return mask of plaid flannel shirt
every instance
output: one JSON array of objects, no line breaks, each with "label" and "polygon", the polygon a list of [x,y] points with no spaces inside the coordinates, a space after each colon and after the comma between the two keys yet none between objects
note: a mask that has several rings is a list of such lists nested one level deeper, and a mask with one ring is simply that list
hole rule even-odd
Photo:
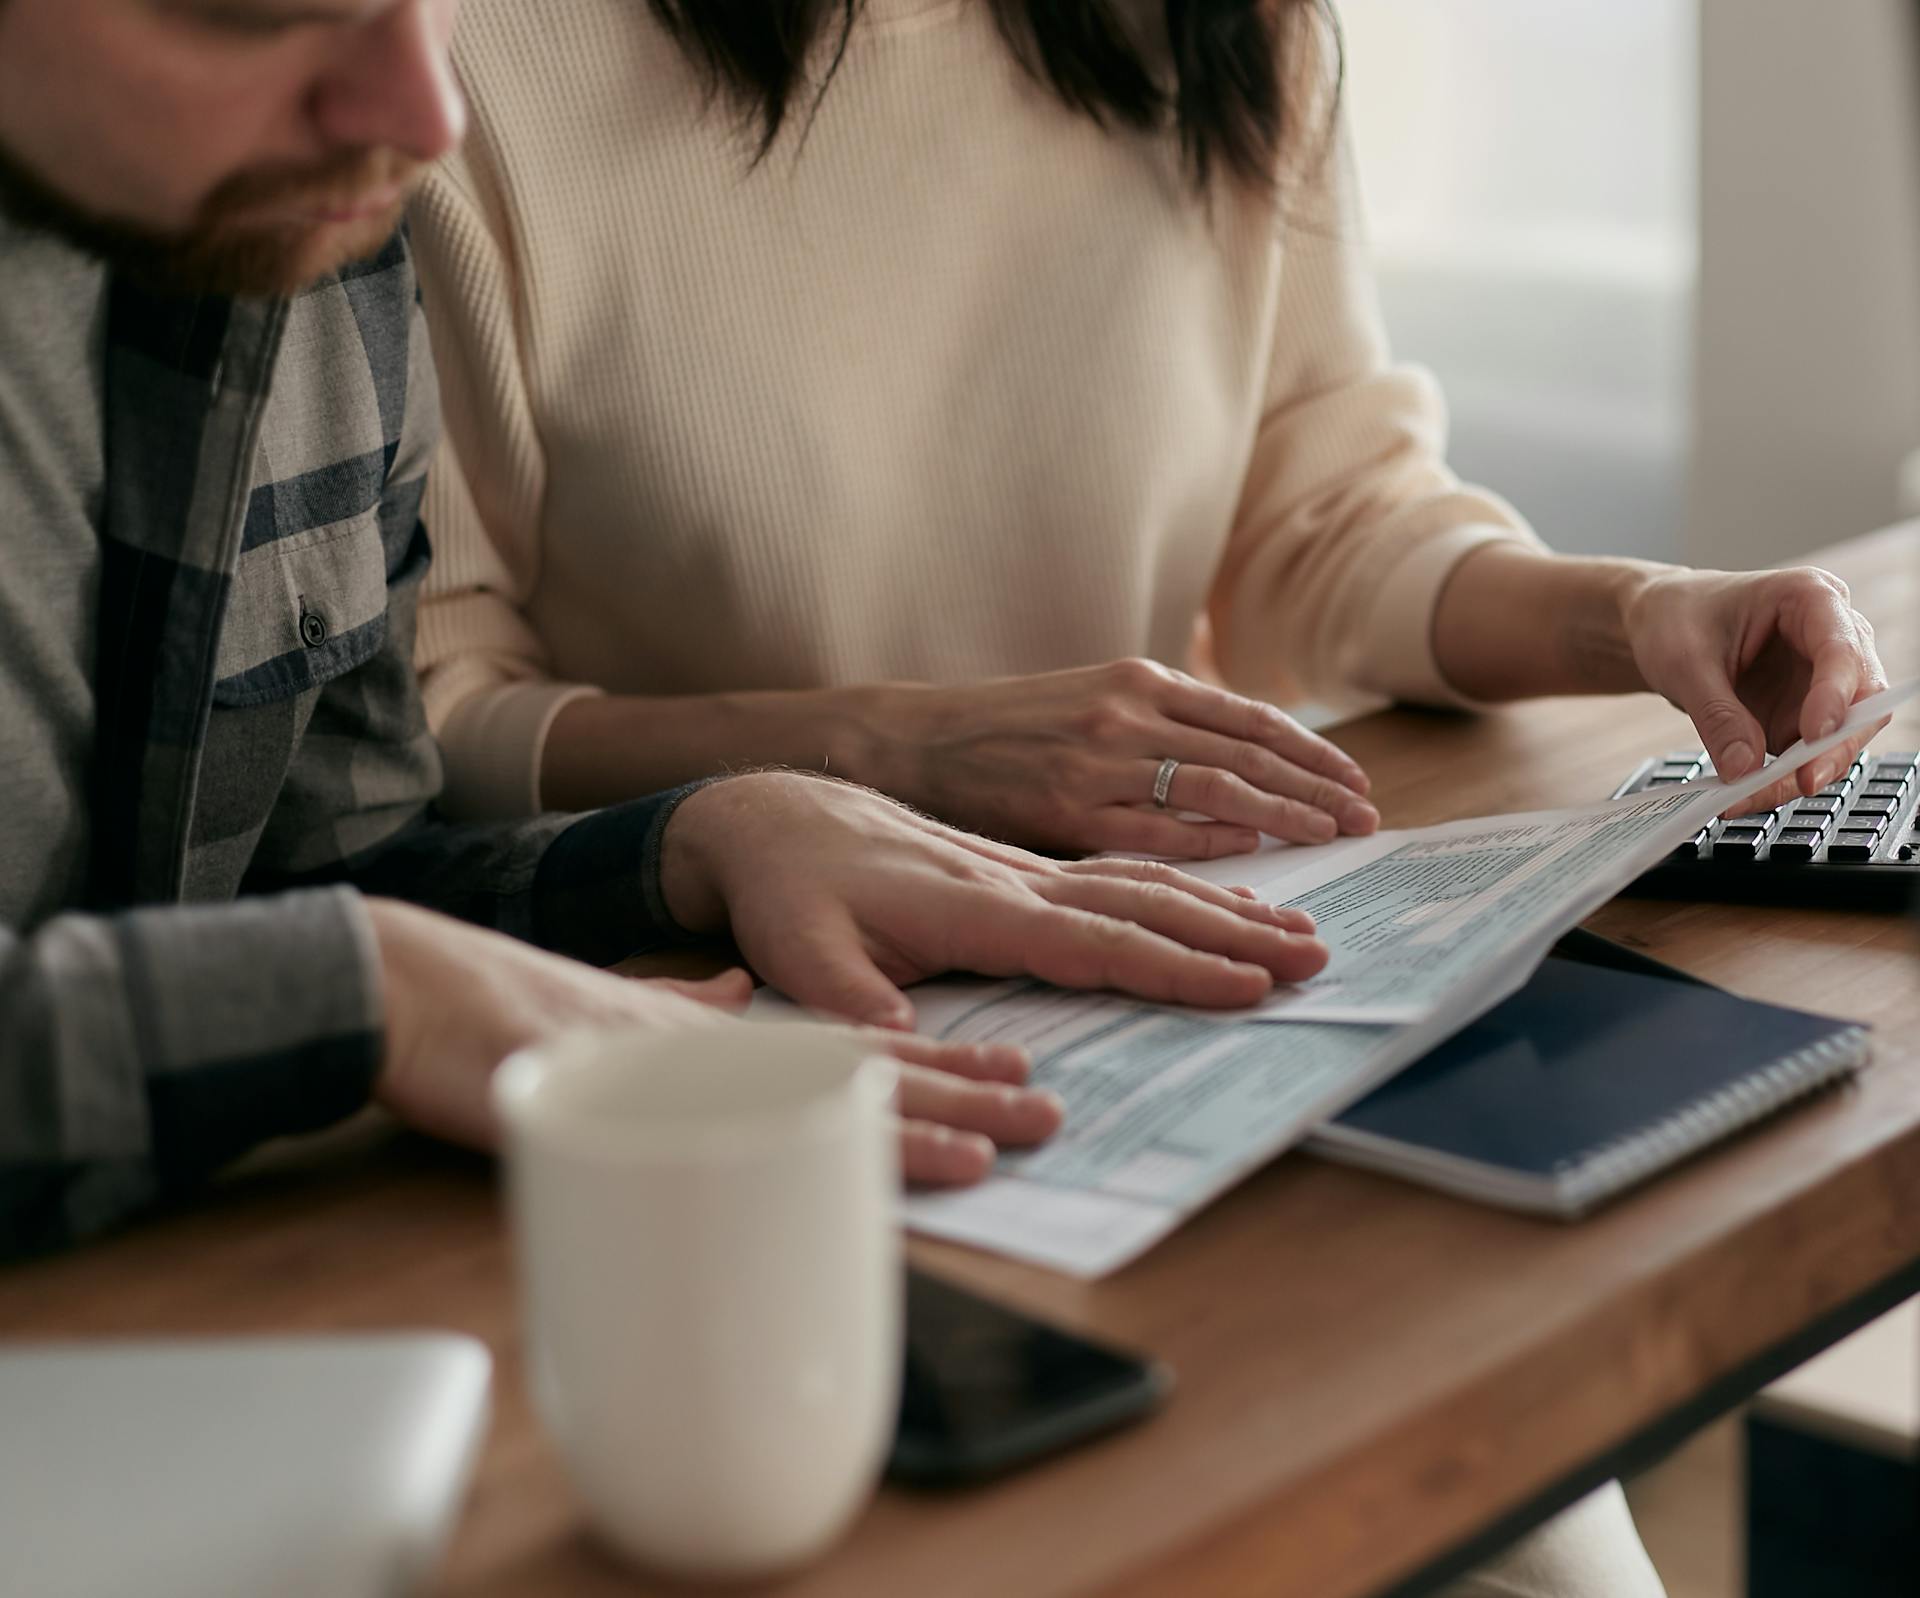
[{"label": "plaid flannel shirt", "polygon": [[[166,300],[117,279],[110,288],[104,419],[108,480],[100,582],[90,901],[32,928],[0,927],[0,1253],[46,1248],[101,1229],[272,1136],[317,1129],[366,1103],[382,1054],[380,971],[359,890],[406,898],[600,964],[678,936],[659,893],[657,851],[678,793],[589,814],[483,826],[447,825],[432,810],[441,771],[411,668],[415,604],[429,549],[417,512],[438,423],[437,391],[404,235],[379,255],[288,301]],[[0,714],[34,715],[34,705],[0,705]]]}]

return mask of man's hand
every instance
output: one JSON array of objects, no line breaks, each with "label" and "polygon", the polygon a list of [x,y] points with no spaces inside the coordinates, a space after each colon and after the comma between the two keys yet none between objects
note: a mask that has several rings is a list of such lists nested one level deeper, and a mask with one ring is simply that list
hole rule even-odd
[{"label": "man's hand", "polygon": [[689,931],[730,932],[747,961],[773,986],[810,1009],[880,1026],[908,1029],[914,1013],[900,986],[946,971],[1035,976],[1063,987],[1117,989],[1148,998],[1211,1007],[1252,1005],[1279,980],[1300,980],[1322,969],[1328,957],[1302,912],[1276,909],[1164,866],[1134,861],[1056,862],[944,827],[865,789],[809,776],[765,771],[715,784],[685,799],[664,834],[662,886],[670,911]]},{"label": "man's hand", "polygon": [[[1767,752],[1778,752],[1801,738],[1818,739],[1838,728],[1852,704],[1887,686],[1869,622],[1852,604],[1848,587],[1837,577],[1813,567],[1753,573],[1667,570],[1651,577],[1625,607],[1626,634],[1645,682],[1691,716],[1721,776],[1734,779],[1756,770]],[[1812,794],[1844,772],[1872,734],[1870,729],[1753,797],[1742,810],[1772,809],[1799,794]]]},{"label": "man's hand", "polygon": [[[738,969],[704,982],[626,980],[409,905],[369,899],[384,978],[386,1054],[375,1097],[402,1120],[427,1133],[474,1147],[491,1148],[498,1139],[487,1090],[492,1071],[508,1054],[561,1032],[589,1026],[729,1026],[739,1028],[742,1047],[753,1047],[751,1024],[730,1015],[751,997],[752,979]],[[1023,1052],[1002,1046],[948,1045],[920,1038],[874,1034],[875,1046],[901,1060],[899,1098],[904,1175],[916,1184],[951,1185],[976,1181],[989,1170],[997,1147],[1031,1145],[1053,1135],[1063,1118],[1058,1099],[1024,1088],[1028,1066]]]}]

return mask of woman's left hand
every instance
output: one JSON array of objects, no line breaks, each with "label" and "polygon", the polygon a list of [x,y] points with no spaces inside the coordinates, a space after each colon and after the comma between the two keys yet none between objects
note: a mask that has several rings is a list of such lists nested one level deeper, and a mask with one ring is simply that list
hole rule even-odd
[{"label": "woman's left hand", "polygon": [[[1799,567],[1750,574],[1670,569],[1653,574],[1625,608],[1627,640],[1645,683],[1691,717],[1721,776],[1736,778],[1754,771],[1766,752],[1779,752],[1798,740],[1823,738],[1842,723],[1851,704],[1887,686],[1870,623],[1854,606],[1844,581],[1818,568]],[[1750,811],[1776,807],[1798,794],[1812,794],[1844,772],[1878,727],[1868,730],[1756,795],[1739,809]]]}]

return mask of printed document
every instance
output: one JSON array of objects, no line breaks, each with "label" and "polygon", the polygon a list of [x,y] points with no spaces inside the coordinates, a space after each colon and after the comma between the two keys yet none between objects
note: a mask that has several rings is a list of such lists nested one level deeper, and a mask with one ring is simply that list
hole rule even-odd
[{"label": "printed document", "polygon": [[[1188,1015],[1105,996],[1090,998],[1035,984],[959,983],[918,989],[923,1030],[948,1040],[1019,1042],[1034,1055],[1033,1084],[1059,1094],[1068,1108],[1066,1124],[1047,1146],[1002,1155],[991,1178],[973,1189],[912,1194],[906,1199],[905,1220],[916,1231],[989,1249],[1086,1278],[1106,1274],[1137,1256],[1218,1195],[1468,1022],[1467,1005],[1449,1005],[1415,1026],[1304,1024],[1276,1027]],[[1536,960],[1511,974],[1510,987],[1518,987]]]},{"label": "printed document", "polygon": [[[1136,1257],[1217,1196],[1472,1019],[1482,1005],[1477,993],[1447,1004],[1420,1024],[1393,1026],[1306,1023],[1281,1027],[1189,1014],[1111,995],[1076,993],[1031,982],[949,980],[920,985],[914,991],[921,1033],[949,1041],[1014,1043],[1031,1051],[1033,1085],[1059,1094],[1068,1109],[1063,1129],[1042,1148],[1003,1153],[989,1179],[970,1189],[908,1194],[903,1219],[915,1231],[984,1248],[1082,1277],[1104,1276]],[[795,1007],[762,989],[748,1012],[757,1019],[791,1018]],[[1510,967],[1487,1005],[1521,985],[1545,949]]]},{"label": "printed document", "polygon": [[1268,902],[1306,909],[1314,915],[1332,958],[1319,976],[1277,990],[1242,1019],[1390,1024],[1422,1019],[1460,989],[1498,980],[1493,971],[1527,946],[1545,947],[1726,810],[1876,722],[1920,689],[1917,679],[1860,702],[1837,732],[1812,744],[1798,744],[1753,774],[1730,783],[1716,777],[1569,810],[1477,818],[1304,848],[1274,843],[1255,855],[1230,857],[1185,868],[1209,881],[1248,887]]},{"label": "printed document", "polygon": [[[1044,1148],[1003,1154],[989,1180],[966,1191],[909,1194],[903,1211],[909,1227],[1085,1277],[1104,1275],[1136,1257],[1221,1193],[1524,984],[1555,939],[1715,815],[1875,721],[1920,689],[1918,680],[1864,702],[1833,738],[1789,751],[1761,772],[1733,784],[1713,780],[1566,811],[1480,818],[1303,849],[1282,847],[1201,868],[1201,874],[1312,910],[1334,955],[1326,973],[1275,998],[1251,1025],[1255,1012],[1203,1013],[1019,981],[958,980],[924,984],[913,991],[921,1032],[947,1040],[1015,1042],[1033,1054],[1033,1084],[1060,1094],[1069,1112],[1063,1130]],[[784,1000],[760,993],[752,1014],[793,1013]]]},{"label": "printed document", "polygon": [[1303,848],[1281,846],[1192,868],[1197,876],[1250,888],[1265,901],[1308,910],[1332,956],[1314,978],[1278,989],[1241,1018],[1249,1021],[1390,1024],[1422,1020],[1462,988],[1494,981],[1518,948],[1543,942],[1580,920],[1695,832],[1725,802],[1684,787],[1579,809],[1474,819]]}]

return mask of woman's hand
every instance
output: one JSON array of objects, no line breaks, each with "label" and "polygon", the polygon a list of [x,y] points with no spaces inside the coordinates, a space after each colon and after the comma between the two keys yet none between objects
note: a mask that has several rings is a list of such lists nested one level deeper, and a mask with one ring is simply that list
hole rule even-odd
[{"label": "woman's hand", "polygon": [[[1851,704],[1887,686],[1869,621],[1853,607],[1847,584],[1825,571],[1804,567],[1747,574],[1666,569],[1651,573],[1623,609],[1628,643],[1646,684],[1691,716],[1721,776],[1735,779],[1755,770],[1766,752],[1778,752],[1800,739],[1822,738],[1841,725]],[[1771,809],[1799,794],[1812,794],[1846,770],[1875,727],[1764,790],[1740,809]]]},{"label": "woman's hand", "polygon": [[[1379,824],[1362,769],[1339,749],[1278,710],[1148,661],[1131,659],[1094,667],[948,687],[874,689],[873,738],[861,780],[961,826],[1028,847],[1065,852],[1119,851],[1201,860],[1253,850],[1262,832],[1296,843],[1324,842],[1344,833],[1370,834]],[[1164,759],[1177,760],[1164,810],[1154,807],[1156,776]]]},{"label": "woman's hand", "polygon": [[[1124,660],[1095,667],[952,686],[887,685],[682,696],[590,696],[567,703],[549,729],[542,759],[542,799],[556,810],[592,809],[732,768],[774,766],[821,773],[871,787],[957,825],[1021,846],[1062,853],[1114,851],[1196,860],[1252,851],[1262,831],[1299,844],[1374,831],[1379,822],[1363,771],[1343,752],[1276,709],[1147,661]],[[1164,808],[1155,806],[1156,777],[1165,761],[1177,761]]]}]

